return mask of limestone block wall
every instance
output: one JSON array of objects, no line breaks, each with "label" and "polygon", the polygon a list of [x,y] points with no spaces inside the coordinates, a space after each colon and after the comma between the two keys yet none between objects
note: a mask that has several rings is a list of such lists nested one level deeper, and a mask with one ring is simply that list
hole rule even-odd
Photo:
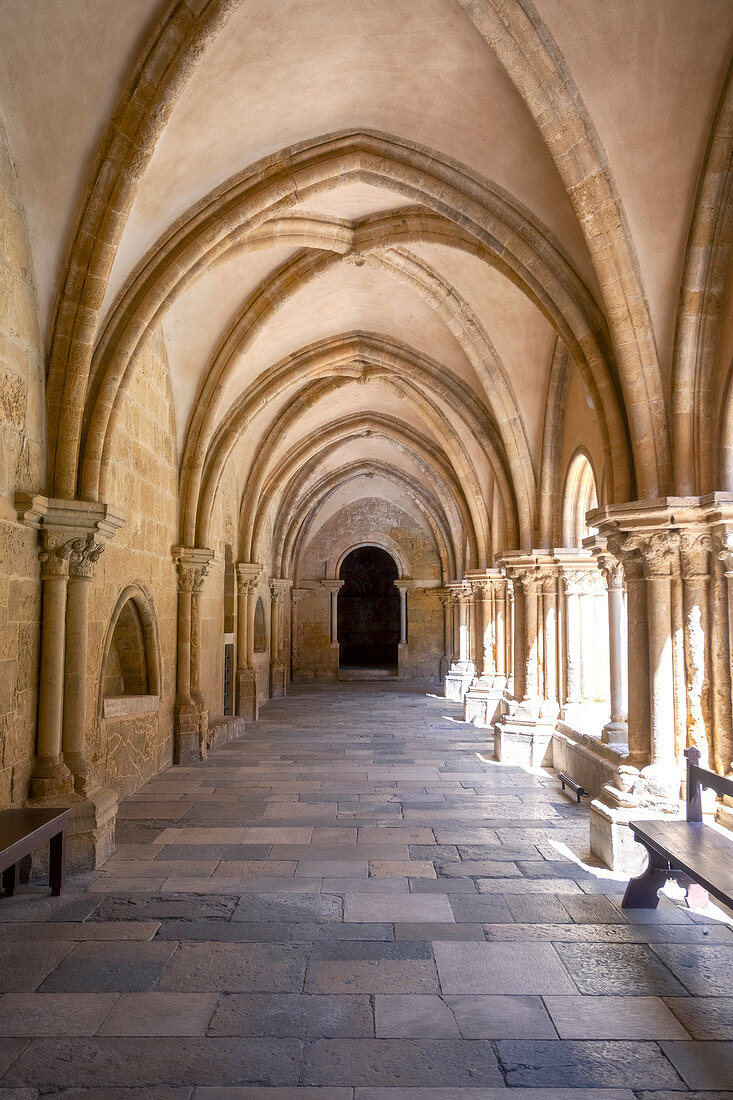
[{"label": "limestone block wall", "polygon": [[45,427],[43,393],[43,349],[40,335],[32,263],[21,197],[3,126],[0,120],[0,809],[21,803],[27,795],[35,743],[41,591],[36,532],[17,523],[12,502],[16,491],[36,492],[45,480]]},{"label": "limestone block wall", "polygon": [[[94,571],[90,604],[89,651],[95,664],[88,680],[87,713],[89,717],[87,740],[92,758],[101,764],[106,782],[123,796],[130,793],[172,760],[173,707],[176,688],[176,644],[177,580],[171,552],[178,533],[177,456],[172,395],[164,342],[160,332],[155,332],[140,351],[115,430],[108,498],[125,515],[127,523],[107,546]],[[160,692],[158,703],[143,711],[106,718],[100,713],[103,646],[112,614],[121,592],[129,585],[138,585],[148,595],[156,625]]]},{"label": "limestone block wall", "polygon": [[346,504],[327,519],[306,546],[298,566],[298,586],[310,592],[297,605],[294,644],[295,679],[333,678],[338,674],[337,651],[330,645],[330,596],[320,579],[338,579],[338,566],[345,553],[359,545],[377,545],[390,552],[397,562],[398,573],[416,582],[408,594],[408,645],[401,655],[401,674],[409,678],[437,680],[442,649],[442,609],[434,589],[441,585],[441,563],[431,531],[420,517],[408,512],[406,502],[373,497],[367,497]]}]

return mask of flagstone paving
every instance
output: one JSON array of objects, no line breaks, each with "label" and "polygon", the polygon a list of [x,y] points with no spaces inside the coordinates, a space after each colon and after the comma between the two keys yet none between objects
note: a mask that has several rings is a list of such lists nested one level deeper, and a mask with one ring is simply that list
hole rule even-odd
[{"label": "flagstone paving", "polygon": [[167,769],[120,806],[116,853],[98,873],[73,880],[58,900],[40,886],[21,887],[15,898],[0,898],[0,1100],[35,1100],[42,1095],[100,1100],[260,1100],[561,1100],[733,1100],[733,931],[720,911],[700,915],[665,897],[656,913],[630,913],[619,906],[625,883],[589,859],[587,808],[566,798],[553,775],[493,763],[489,733],[462,724],[457,705],[398,685],[304,687],[267,705],[242,740],[219,747],[201,764]]}]

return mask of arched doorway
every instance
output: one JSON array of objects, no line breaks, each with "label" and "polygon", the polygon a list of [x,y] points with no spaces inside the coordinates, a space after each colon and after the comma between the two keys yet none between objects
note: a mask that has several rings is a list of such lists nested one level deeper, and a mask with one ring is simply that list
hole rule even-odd
[{"label": "arched doorway", "polygon": [[343,669],[384,669],[396,673],[398,664],[398,648],[400,636],[400,598],[394,583],[398,576],[397,566],[388,552],[376,546],[361,546],[350,552],[342,562],[338,577],[345,582],[338,596],[339,667]]}]

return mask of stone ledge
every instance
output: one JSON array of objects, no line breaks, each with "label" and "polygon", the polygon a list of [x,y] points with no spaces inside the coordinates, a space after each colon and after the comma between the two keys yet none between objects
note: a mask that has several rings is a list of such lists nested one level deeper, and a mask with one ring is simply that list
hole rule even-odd
[{"label": "stone ledge", "polygon": [[130,695],[126,696],[105,697],[103,703],[103,718],[116,718],[157,712],[159,708],[160,695]]}]

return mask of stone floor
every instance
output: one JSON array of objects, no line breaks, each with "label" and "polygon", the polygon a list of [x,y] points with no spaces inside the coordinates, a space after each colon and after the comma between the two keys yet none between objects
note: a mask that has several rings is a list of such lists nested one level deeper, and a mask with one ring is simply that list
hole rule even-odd
[{"label": "stone floor", "polygon": [[733,933],[720,912],[702,917],[665,898],[656,912],[620,910],[623,883],[586,859],[587,811],[561,794],[555,777],[492,763],[485,733],[461,724],[456,705],[390,684],[305,688],[267,706],[246,739],[217,748],[205,763],[163,772],[120,807],[117,853],[100,872],[53,900],[36,887],[0,901],[0,1097],[29,1100],[40,1095],[95,1098],[328,1100],[487,1100],[504,1095],[539,1100],[652,1100],[733,1098]]}]

